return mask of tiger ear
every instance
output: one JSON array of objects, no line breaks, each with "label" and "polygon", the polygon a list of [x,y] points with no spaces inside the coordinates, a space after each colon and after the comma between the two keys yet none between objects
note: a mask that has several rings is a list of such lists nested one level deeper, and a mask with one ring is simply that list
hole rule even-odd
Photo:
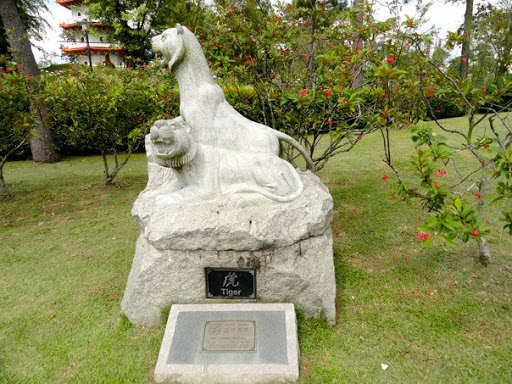
[{"label": "tiger ear", "polygon": [[184,30],[181,24],[177,23],[175,27],[177,30],[178,34],[183,34],[184,32]]},{"label": "tiger ear", "polygon": [[189,125],[188,123],[184,121],[181,123],[182,127],[184,127],[187,133],[190,133],[191,129],[190,123]]}]

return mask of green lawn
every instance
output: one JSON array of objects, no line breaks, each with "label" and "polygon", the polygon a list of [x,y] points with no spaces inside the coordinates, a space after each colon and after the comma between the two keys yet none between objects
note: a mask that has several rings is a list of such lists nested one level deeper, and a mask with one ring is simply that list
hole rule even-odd
[{"label": "green lawn", "polygon": [[[375,135],[364,138],[352,152],[333,159],[318,173],[333,194],[335,214],[333,224],[338,314],[337,325],[331,328],[322,320],[306,320],[299,315],[299,337],[301,352],[300,383],[370,383],[507,382],[512,381],[512,282],[512,238],[502,231],[498,210],[491,208],[489,219],[494,232],[488,238],[494,258],[493,265],[486,268],[476,263],[477,249],[475,243],[449,249],[438,243],[424,250],[415,236],[423,215],[416,208],[392,201],[381,193],[387,189],[381,175],[390,173],[382,161],[380,138]],[[0,382],[39,383],[72,382],[138,383],[151,382],[164,327],[149,329],[133,327],[119,315],[120,304],[133,256],[138,229],[130,214],[131,205],[145,184],[146,168],[144,155],[136,155],[119,174],[116,187],[102,185],[102,163],[99,157],[69,158],[57,164],[9,163],[5,167],[6,180],[15,198],[0,204]],[[406,168],[410,152],[409,133],[402,131],[393,133],[396,164]],[[463,119],[452,119],[449,124],[463,124]],[[389,370],[381,370],[381,363],[389,364]],[[473,166],[469,160],[462,168]]]}]

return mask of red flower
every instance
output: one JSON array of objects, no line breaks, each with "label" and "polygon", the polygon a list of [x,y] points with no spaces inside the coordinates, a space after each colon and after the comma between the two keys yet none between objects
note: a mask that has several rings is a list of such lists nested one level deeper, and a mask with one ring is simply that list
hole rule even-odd
[{"label": "red flower", "polygon": [[22,69],[23,67],[21,64],[17,66],[18,69]]},{"label": "red flower", "polygon": [[332,125],[334,123],[329,119],[327,122],[328,125]]},{"label": "red flower", "polygon": [[435,113],[439,113],[442,111],[440,109],[436,109],[435,112]]},{"label": "red flower", "polygon": [[420,289],[417,287],[415,287],[415,290],[418,291]]},{"label": "red flower", "polygon": [[462,63],[466,63],[467,62],[466,58],[462,57],[461,60]]},{"label": "red flower", "polygon": [[389,176],[385,174],[386,175],[382,175],[384,176],[380,179],[384,180],[386,180],[390,177]]},{"label": "red flower", "polygon": [[426,240],[430,238],[431,237],[430,234],[422,232],[420,232],[419,234],[418,232],[417,238],[420,239]]},{"label": "red flower", "polygon": [[7,73],[13,72],[12,71],[12,69],[10,68],[8,68],[4,71]]},{"label": "red flower", "polygon": [[255,58],[251,58],[250,60],[251,62],[255,62]]},{"label": "red flower", "polygon": [[438,177],[441,175],[437,172],[435,172],[434,171],[433,176],[437,178]]},{"label": "red flower", "polygon": [[68,104],[72,103],[71,102],[71,100],[67,99],[66,102]]},{"label": "red flower", "polygon": [[490,145],[484,144],[481,146],[485,149],[487,149],[489,146]]},{"label": "red flower", "polygon": [[487,92],[487,88],[485,87],[483,87],[482,90],[483,93],[486,93]]},{"label": "red flower", "polygon": [[359,45],[356,45],[355,50],[358,51],[360,49]]},{"label": "red flower", "polygon": [[440,175],[443,176],[447,174],[447,171],[443,169],[439,169]]},{"label": "red flower", "polygon": [[430,308],[426,308],[426,311],[430,311]]},{"label": "red flower", "polygon": [[428,88],[428,93],[431,94],[433,93],[433,89],[432,88]]},{"label": "red flower", "polygon": [[434,183],[433,186],[434,188],[439,189],[439,184],[438,183]]},{"label": "red flower", "polygon": [[303,89],[300,93],[300,96],[301,98],[306,96],[307,92],[307,89]]},{"label": "red flower", "polygon": [[374,29],[374,32],[377,33],[380,31],[378,29]]},{"label": "red flower", "polygon": [[364,33],[365,31],[364,27],[363,29],[362,27],[360,30],[361,33]]},{"label": "red flower", "polygon": [[475,199],[481,199],[481,194],[477,192],[478,193],[476,193],[473,195],[477,198]]},{"label": "red flower", "polygon": [[204,34],[200,34],[200,37],[203,38],[204,38]]},{"label": "red flower", "polygon": [[329,97],[331,96],[331,94],[330,90],[325,90],[323,91],[326,96]]},{"label": "red flower", "polygon": [[334,48],[333,44],[332,46],[331,44],[329,47],[330,50],[333,50]]},{"label": "red flower", "polygon": [[13,130],[17,130],[18,128],[18,126],[14,125],[13,128]]},{"label": "red flower", "polygon": [[303,60],[307,61],[306,60],[308,59],[307,55],[303,55]]},{"label": "red flower", "polygon": [[479,231],[478,230],[474,230],[472,233],[473,236],[478,236],[479,235]]},{"label": "red flower", "polygon": [[235,9],[233,7],[231,10],[231,13],[235,13]]},{"label": "red flower", "polygon": [[217,48],[221,47],[221,44],[220,43],[216,43],[215,45]]},{"label": "red flower", "polygon": [[285,55],[286,51],[285,50],[281,50],[280,54],[281,52],[281,55]]},{"label": "red flower", "polygon": [[363,135],[360,135],[358,139],[361,140],[363,139]]},{"label": "red flower", "polygon": [[260,33],[264,32],[262,31],[264,30],[260,28],[258,31]]}]

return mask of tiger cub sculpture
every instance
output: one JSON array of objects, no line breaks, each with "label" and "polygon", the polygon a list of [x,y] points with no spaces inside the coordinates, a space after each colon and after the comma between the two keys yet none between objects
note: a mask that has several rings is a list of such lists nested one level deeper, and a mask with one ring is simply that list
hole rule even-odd
[{"label": "tiger cub sculpture", "polygon": [[275,155],[268,153],[243,153],[198,143],[190,133],[191,129],[189,124],[180,117],[170,120],[160,120],[156,121],[150,131],[150,150],[156,163],[163,167],[172,169],[174,177],[165,193],[157,198],[157,202],[164,203],[194,204],[222,197],[232,198],[238,196],[233,200],[246,202],[262,198],[277,202],[289,202],[298,197],[303,191],[303,185],[295,169],[289,163]]}]

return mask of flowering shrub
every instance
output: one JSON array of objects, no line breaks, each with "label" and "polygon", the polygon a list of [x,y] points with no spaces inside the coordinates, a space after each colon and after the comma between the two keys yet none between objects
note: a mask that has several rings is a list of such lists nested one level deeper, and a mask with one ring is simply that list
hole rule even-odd
[{"label": "flowering shrub", "polygon": [[8,198],[11,195],[5,183],[3,173],[6,162],[9,157],[18,156],[28,147],[29,131],[32,121],[32,117],[30,113],[30,98],[33,93],[37,91],[37,84],[33,79],[26,76],[18,68],[7,66],[6,70],[0,74],[0,109],[2,112],[0,115],[0,200]]},{"label": "flowering shrub", "polygon": [[[261,4],[234,8],[220,9],[214,29],[209,29],[208,24],[195,31],[204,48],[213,71],[221,82],[237,89],[250,83],[257,97],[257,105],[249,117],[295,137],[309,151],[317,169],[322,168],[331,156],[348,151],[365,135],[385,127],[398,127],[415,115],[419,105],[417,93],[412,84],[400,84],[400,80],[406,77],[407,73],[394,65],[400,57],[393,40],[387,40],[387,34],[392,33],[392,21],[378,22],[373,19],[370,6],[364,5],[364,18],[359,19],[359,11],[337,12],[316,1],[311,8],[302,9],[290,4],[277,8],[264,8]],[[364,87],[353,87],[354,79],[359,76],[357,68],[364,73],[367,83]],[[287,155],[292,162],[297,153],[291,152]],[[326,139],[327,145],[317,145]],[[354,38],[359,42],[354,47]]]},{"label": "flowering shrub", "polygon": [[[74,154],[88,152],[100,153],[105,159],[105,183],[111,183],[121,168],[125,165],[133,151],[137,149],[151,124],[158,118],[173,117],[179,114],[178,93],[171,81],[161,81],[161,75],[148,68],[138,71],[96,68],[92,74],[87,68],[74,65],[66,71],[57,71],[43,74],[37,79],[26,78],[15,69],[9,68],[1,77],[0,105],[5,113],[0,118],[0,130],[5,133],[0,139],[0,148],[2,155],[15,148],[10,154],[26,155],[26,146],[17,146],[17,142],[26,142],[26,137],[20,133],[27,133],[32,123],[30,108],[30,99],[43,104],[47,111],[46,122],[53,130],[55,137],[55,144],[63,153]],[[109,154],[113,155],[114,166],[109,164]],[[122,162],[120,157],[122,153],[126,154]],[[20,140],[13,140],[14,136]]]},{"label": "flowering shrub", "polygon": [[[177,93],[173,91],[171,83],[158,81],[160,79],[148,70],[136,71],[128,70],[112,70],[98,67],[93,73],[77,68],[64,75],[58,72],[47,74],[45,92],[43,98],[49,110],[48,116],[56,133],[56,139],[63,147],[88,148],[100,152],[104,159],[105,169],[105,182],[109,184],[132,154],[140,145],[144,136],[155,119],[178,115]],[[108,154],[112,154],[114,161],[113,169],[108,164]],[[124,161],[120,162],[119,154],[125,153]]]}]

